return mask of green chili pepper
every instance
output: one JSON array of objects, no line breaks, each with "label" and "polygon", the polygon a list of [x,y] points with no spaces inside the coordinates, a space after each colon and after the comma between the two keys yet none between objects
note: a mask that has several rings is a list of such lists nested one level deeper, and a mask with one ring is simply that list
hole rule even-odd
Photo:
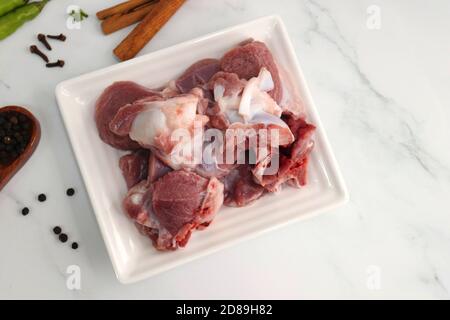
[{"label": "green chili pepper", "polygon": [[3,0],[1,1],[0,2],[0,16],[1,16],[17,8],[26,4],[30,0]]},{"label": "green chili pepper", "polygon": [[41,11],[48,1],[49,0],[44,0],[39,2],[33,2],[22,6],[12,11],[7,14],[0,17],[0,40],[4,39],[13,33],[26,22],[31,20],[35,18]]}]

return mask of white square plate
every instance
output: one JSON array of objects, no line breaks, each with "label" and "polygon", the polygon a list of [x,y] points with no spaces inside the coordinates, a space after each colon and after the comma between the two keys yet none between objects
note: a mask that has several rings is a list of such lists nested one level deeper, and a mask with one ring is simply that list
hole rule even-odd
[{"label": "white square plate", "polygon": [[[346,202],[348,196],[344,183],[326,137],[284,25],[279,17],[271,16],[233,27],[161,50],[60,83],[56,89],[57,101],[105,242],[118,279],[124,283],[131,283],[156,274],[238,242],[299,219],[333,208]],[[253,38],[266,43],[279,63],[293,74],[294,85],[305,99],[309,121],[317,126],[315,145],[310,163],[308,185],[301,189],[285,188],[279,195],[267,195],[249,207],[239,208],[222,208],[211,226],[205,230],[194,233],[186,248],[171,252],[157,252],[151,244],[150,240],[138,233],[133,224],[122,211],[121,203],[126,191],[125,183],[118,166],[119,157],[124,154],[103,143],[98,136],[93,117],[95,101],[104,89],[115,81],[131,80],[151,88],[160,87],[176,77],[189,65],[202,58],[219,57],[236,44],[249,38]]]}]

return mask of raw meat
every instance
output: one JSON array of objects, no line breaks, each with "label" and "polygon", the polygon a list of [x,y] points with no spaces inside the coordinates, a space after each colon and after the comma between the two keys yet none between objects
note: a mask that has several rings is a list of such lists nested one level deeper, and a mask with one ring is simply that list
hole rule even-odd
[{"label": "raw meat", "polygon": [[249,121],[257,114],[262,112],[280,117],[282,113],[282,109],[278,105],[267,92],[270,92],[274,87],[274,83],[270,72],[265,68],[262,67],[257,77],[251,78],[247,83],[244,88],[239,106],[239,114],[244,118],[245,122]]},{"label": "raw meat", "polygon": [[145,223],[148,219],[148,214],[152,209],[151,205],[152,205],[151,201],[152,189],[150,184],[145,179],[130,189],[127,194],[123,201],[123,207],[128,216],[135,221],[141,224]]},{"label": "raw meat", "polygon": [[242,121],[242,117],[238,113],[242,92],[245,86],[246,82],[245,80],[241,80],[235,73],[217,72],[211,79],[208,84],[208,89],[212,91],[214,102],[211,108],[209,108],[206,114],[210,117],[210,125],[214,128],[225,130],[232,122]]},{"label": "raw meat", "polygon": [[252,171],[256,181],[269,191],[274,192],[278,191],[283,183],[287,182],[290,185],[298,188],[305,185],[307,181],[307,167],[309,159],[309,155],[314,145],[312,138],[312,136],[316,128],[302,119],[296,119],[292,117],[288,117],[286,121],[294,134],[295,140],[292,144],[287,147],[280,150],[279,163],[279,169],[276,174],[266,174],[264,165],[266,165],[268,161],[259,163]]},{"label": "raw meat", "polygon": [[240,78],[249,79],[256,76],[264,66],[269,71],[273,79],[274,87],[269,93],[283,110],[283,112],[290,114],[297,118],[305,118],[306,115],[304,103],[302,97],[296,92],[289,72],[281,66],[277,64],[270,51],[264,43],[257,41],[246,40],[240,45],[226,53],[221,62],[221,69],[227,72],[236,73]]},{"label": "raw meat", "polygon": [[226,72],[235,73],[241,78],[248,80],[253,77],[257,77],[260,71],[264,67],[269,71],[273,79],[274,87],[269,93],[274,100],[278,103],[280,103],[282,96],[282,90],[281,81],[277,66],[271,52],[263,42],[253,41],[235,48],[226,53],[221,60],[221,69]]},{"label": "raw meat", "polygon": [[245,206],[250,204],[262,196],[265,192],[265,188],[258,184],[254,182],[250,165],[241,165],[233,170],[223,179],[224,183],[225,191],[225,196],[224,205],[229,206],[236,206],[240,207]]},{"label": "raw meat", "polygon": [[220,65],[219,60],[215,59],[204,59],[197,62],[192,65],[176,80],[175,84],[177,89],[182,93],[186,93],[190,92],[193,88],[197,87],[201,87],[207,83],[214,74],[220,70]]},{"label": "raw meat", "polygon": [[119,109],[120,108],[125,105],[146,97],[157,96],[160,94],[159,93],[129,81],[122,81],[120,82],[116,82],[104,90],[104,91],[97,101],[95,111],[95,119],[100,138],[106,143],[117,149],[126,150],[130,150],[139,149],[139,144],[132,140],[127,136],[118,136],[111,131],[109,127],[110,122],[114,117]]},{"label": "raw meat", "polygon": [[135,220],[140,231],[151,238],[157,250],[173,250],[185,246],[193,230],[203,228],[210,224],[223,202],[223,184],[215,178],[207,179],[189,171],[179,170],[168,173],[151,185],[142,183],[131,189],[124,203],[124,207],[130,217]]},{"label": "raw meat", "polygon": [[113,132],[120,136],[128,136],[145,148],[152,148],[157,150],[156,155],[167,164],[176,170],[186,166],[195,166],[195,153],[194,148],[196,144],[203,145],[201,140],[204,125],[209,121],[207,116],[197,114],[197,109],[201,99],[198,95],[190,93],[166,99],[157,97],[139,100],[134,103],[122,107],[111,122],[110,127]]},{"label": "raw meat", "polygon": [[150,155],[148,162],[148,182],[150,183],[154,182],[172,170],[171,168],[167,166],[157,158],[153,151]]},{"label": "raw meat", "polygon": [[253,118],[259,114],[263,113],[273,115],[278,118],[282,115],[282,110],[267,92],[273,89],[274,85],[270,72],[266,69],[262,68],[257,76],[252,78],[248,81],[240,80],[236,74],[220,72],[213,77],[208,85],[209,88],[213,90],[214,94],[215,104],[209,111],[208,115],[219,123],[219,129],[224,129],[235,123],[245,123],[254,122]]},{"label": "raw meat", "polygon": [[107,88],[97,101],[95,118],[101,139],[115,148],[134,151],[120,158],[119,163],[129,190],[123,201],[123,209],[141,233],[151,239],[155,248],[162,251],[175,250],[186,245],[193,231],[207,228],[222,205],[238,207],[249,205],[267,193],[279,191],[284,184],[299,188],[307,183],[307,172],[310,154],[314,145],[312,137],[315,127],[307,122],[303,99],[296,91],[289,73],[277,64],[265,43],[248,39],[229,51],[220,59],[203,59],[193,64],[179,77],[157,91],[148,89],[131,82],[118,82]]},{"label": "raw meat", "polygon": [[143,180],[146,180],[148,175],[149,159],[150,154],[149,150],[141,149],[137,150],[120,158],[119,162],[119,166],[125,179],[128,189],[132,188],[136,184]]},{"label": "raw meat", "polygon": [[232,169],[236,167],[235,163],[229,164],[225,163],[225,159],[226,155],[223,155],[222,148],[223,146],[219,144],[215,145],[219,148],[215,150],[214,142],[204,142],[203,150],[202,155],[202,163],[198,164],[195,168],[195,172],[202,176],[207,178],[212,177],[221,178],[229,174]]},{"label": "raw meat", "polygon": [[290,144],[294,141],[294,136],[289,127],[281,118],[262,112],[257,114],[256,114],[248,124],[238,123],[234,123],[227,129],[225,142],[226,148],[225,150],[226,154],[232,153],[236,157],[241,152],[245,150],[251,150],[255,155],[255,160],[249,164],[258,164],[265,159],[267,154],[280,146],[286,146]]},{"label": "raw meat", "polygon": [[293,117],[287,116],[289,117],[284,117],[286,123],[287,123],[294,135],[295,141],[288,150],[291,158],[295,159],[304,158],[310,152],[313,147],[314,143],[312,136],[316,128],[314,125],[308,123],[303,119],[296,119]]},{"label": "raw meat", "polygon": [[161,224],[173,235],[177,234],[186,224],[191,224],[193,228],[206,222],[210,222],[217,211],[223,203],[223,184],[215,178],[207,179],[200,176],[192,172],[181,170],[169,173],[163,177],[154,184],[153,200],[153,206],[155,214]]}]

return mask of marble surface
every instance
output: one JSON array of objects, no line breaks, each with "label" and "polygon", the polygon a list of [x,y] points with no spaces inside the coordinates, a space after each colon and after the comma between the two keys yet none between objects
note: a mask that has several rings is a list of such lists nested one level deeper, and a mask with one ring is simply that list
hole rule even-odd
[{"label": "marble surface", "polygon": [[[26,105],[40,118],[43,129],[42,143],[33,158],[0,194],[0,298],[126,299],[287,298],[450,298],[450,34],[450,1],[439,0],[431,2],[403,0],[300,0],[284,1],[229,0],[223,1],[189,0],[141,53],[151,52],[206,33],[266,15],[279,14],[285,22],[349,189],[351,199],[348,205],[310,220],[289,226],[133,285],[123,286],[116,280],[64,129],[54,97],[54,88],[60,81],[116,63],[111,51],[130,29],[106,37],[101,34],[94,13],[101,8],[120,1],[59,0],[50,2],[42,15],[0,44],[0,105]],[[38,59],[26,52],[37,32],[68,34],[68,43],[54,43],[51,59],[63,58],[68,62],[64,69],[47,70]],[[92,15],[77,30],[66,28],[66,8],[74,3]],[[79,241],[81,249],[74,251],[57,241],[51,231],[53,225],[62,225],[72,239]],[[67,267],[78,265],[81,271],[81,290],[69,290],[67,286]],[[64,194],[67,187],[76,187],[77,195],[70,199]],[[41,204],[35,200],[40,192],[48,194],[48,201]],[[24,205],[31,208],[31,215],[22,218],[20,210]]]}]

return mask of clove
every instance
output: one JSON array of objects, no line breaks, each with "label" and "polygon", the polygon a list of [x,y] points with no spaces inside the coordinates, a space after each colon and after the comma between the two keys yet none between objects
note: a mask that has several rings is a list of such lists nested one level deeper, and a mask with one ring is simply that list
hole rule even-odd
[{"label": "clove", "polygon": [[66,40],[66,36],[65,35],[61,33],[60,35],[47,35],[47,38],[52,39],[58,40],[60,41],[64,41]]},{"label": "clove", "polygon": [[46,62],[48,63],[49,61],[48,57],[42,52],[39,50],[37,46],[33,45],[31,45],[30,48],[30,52],[39,56]]},{"label": "clove", "polygon": [[65,64],[66,63],[62,60],[58,60],[57,62],[49,63],[46,64],[46,66],[47,68],[60,67],[62,68]]},{"label": "clove", "polygon": [[46,38],[47,37],[43,34],[38,34],[37,39],[38,37],[38,39],[48,50],[52,50],[52,49]]}]

